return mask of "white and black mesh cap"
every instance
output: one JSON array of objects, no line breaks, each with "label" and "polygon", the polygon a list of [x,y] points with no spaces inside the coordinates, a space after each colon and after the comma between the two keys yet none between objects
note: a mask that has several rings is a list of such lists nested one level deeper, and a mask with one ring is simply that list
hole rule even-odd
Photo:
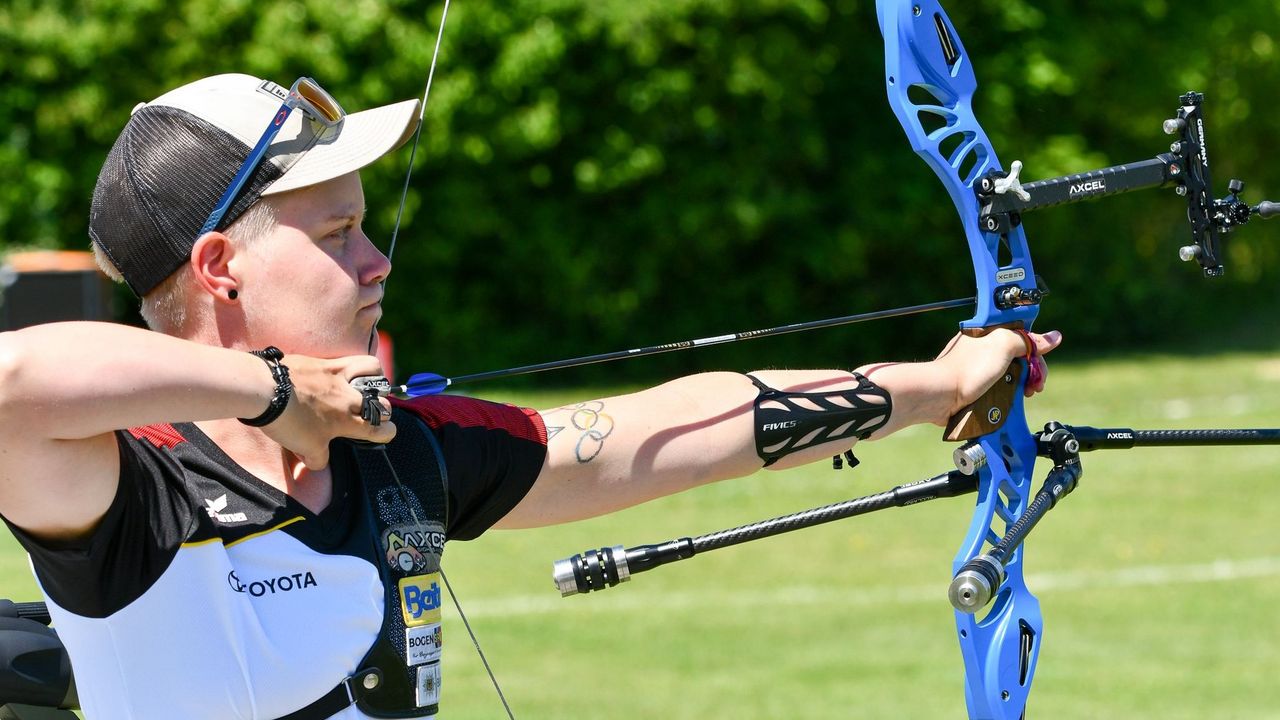
[{"label": "white and black mesh cap", "polygon": [[[143,297],[188,261],[198,232],[287,95],[288,88],[249,75],[227,74],[200,79],[137,106],[104,163],[93,194],[89,230],[91,239],[104,251],[136,294]],[[229,225],[262,196],[277,194],[325,182],[367,166],[406,141],[418,125],[418,100],[410,100],[347,115],[336,127],[326,129],[294,110],[268,149],[265,157],[219,224],[219,231]]]}]

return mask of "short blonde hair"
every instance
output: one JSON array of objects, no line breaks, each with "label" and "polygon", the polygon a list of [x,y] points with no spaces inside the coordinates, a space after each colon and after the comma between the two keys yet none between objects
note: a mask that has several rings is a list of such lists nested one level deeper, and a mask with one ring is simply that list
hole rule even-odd
[{"label": "short blonde hair", "polygon": [[[140,304],[140,313],[150,329],[172,335],[183,336],[190,334],[192,322],[199,318],[191,312],[189,301],[190,275],[192,271],[189,264],[185,264],[143,297]],[[244,249],[268,234],[275,228],[278,220],[278,209],[270,197],[259,199],[223,231],[238,249]],[[122,275],[109,258],[95,243],[90,243],[96,261],[105,274],[116,282],[124,282]]]}]

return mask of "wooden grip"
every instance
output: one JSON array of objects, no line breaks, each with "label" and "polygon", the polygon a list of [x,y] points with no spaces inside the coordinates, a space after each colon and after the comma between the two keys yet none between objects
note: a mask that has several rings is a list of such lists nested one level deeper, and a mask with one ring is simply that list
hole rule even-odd
[{"label": "wooden grip", "polygon": [[[943,437],[945,441],[968,441],[997,430],[1004,424],[1016,393],[1018,381],[1023,371],[1023,363],[1020,358],[1013,360],[1006,371],[981,397],[952,416],[945,427]],[[970,337],[982,337],[997,329],[1020,329],[1024,326],[1019,322],[981,328],[962,328],[961,333]]]}]

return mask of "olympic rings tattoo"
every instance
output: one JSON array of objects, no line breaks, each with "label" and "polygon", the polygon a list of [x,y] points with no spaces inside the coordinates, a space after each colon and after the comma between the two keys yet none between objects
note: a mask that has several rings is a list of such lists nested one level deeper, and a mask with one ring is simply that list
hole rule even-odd
[{"label": "olympic rings tattoo", "polygon": [[[603,412],[604,403],[600,401],[592,401],[558,409],[552,412],[570,411],[569,425],[580,433],[575,446],[575,457],[579,463],[588,463],[600,454],[603,448],[604,441],[614,430],[614,422],[611,416]],[[553,438],[566,428],[562,427],[548,427],[548,439]]]}]

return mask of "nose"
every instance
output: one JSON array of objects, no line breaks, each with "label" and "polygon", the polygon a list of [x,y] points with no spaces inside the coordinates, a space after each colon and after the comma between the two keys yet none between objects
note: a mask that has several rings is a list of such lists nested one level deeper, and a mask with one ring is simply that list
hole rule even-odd
[{"label": "nose", "polygon": [[391,263],[388,257],[380,251],[361,229],[359,233],[363,251],[359,265],[360,283],[365,285],[382,284],[387,278],[391,270]]}]

